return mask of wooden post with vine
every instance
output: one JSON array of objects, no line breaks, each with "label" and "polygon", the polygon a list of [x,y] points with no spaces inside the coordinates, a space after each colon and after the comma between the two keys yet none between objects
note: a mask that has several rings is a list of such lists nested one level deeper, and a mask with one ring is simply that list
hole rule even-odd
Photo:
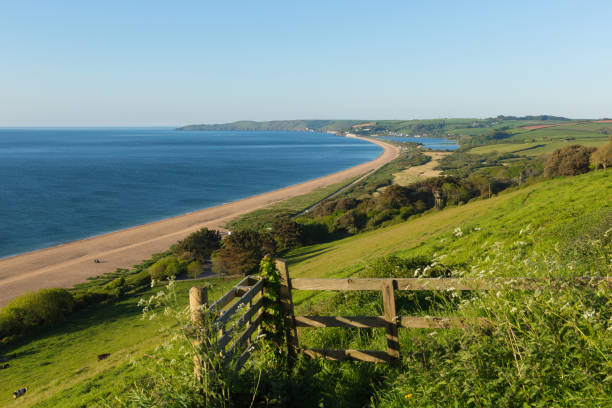
[{"label": "wooden post with vine", "polygon": [[299,345],[295,318],[291,292],[291,282],[286,261],[282,259],[276,259],[276,267],[280,274],[281,283],[280,290],[280,296],[281,312],[283,313],[285,334],[289,360],[290,364],[297,359]]},{"label": "wooden post with vine", "polygon": [[[204,321],[204,308],[206,308],[208,304],[208,290],[206,286],[197,286],[191,288],[189,292],[189,298],[191,321],[196,329],[202,325]],[[202,363],[196,353],[194,356],[194,374],[200,383],[202,380]],[[195,347],[199,347],[199,343],[195,343]]]}]

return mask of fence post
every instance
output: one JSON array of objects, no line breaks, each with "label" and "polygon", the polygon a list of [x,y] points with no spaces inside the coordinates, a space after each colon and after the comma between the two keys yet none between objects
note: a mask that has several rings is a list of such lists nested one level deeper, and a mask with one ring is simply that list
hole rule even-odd
[{"label": "fence post", "polygon": [[[198,286],[190,288],[189,297],[191,319],[192,323],[196,328],[204,323],[204,313],[203,308],[208,305],[208,294],[207,287],[203,286]],[[194,373],[198,381],[202,383],[202,363],[196,353],[194,356]],[[199,341],[195,343],[196,350],[200,343]]]},{"label": "fence post", "polygon": [[195,286],[190,289],[189,294],[190,309],[191,315],[191,320],[194,325],[202,324],[203,320],[203,306],[207,306],[208,302],[208,296],[207,287],[203,286]]},{"label": "fence post", "polygon": [[291,282],[286,261],[282,259],[276,259],[276,267],[280,274],[281,281],[280,294],[281,310],[284,316],[286,342],[287,342],[288,353],[290,364],[296,359],[299,346],[295,319],[291,291]]},{"label": "fence post", "polygon": [[387,350],[388,356],[394,359],[398,359],[400,356],[400,349],[398,337],[398,332],[396,318],[397,320],[394,293],[395,280],[389,279],[382,282],[382,295],[384,311],[384,318],[387,324],[386,328]]}]

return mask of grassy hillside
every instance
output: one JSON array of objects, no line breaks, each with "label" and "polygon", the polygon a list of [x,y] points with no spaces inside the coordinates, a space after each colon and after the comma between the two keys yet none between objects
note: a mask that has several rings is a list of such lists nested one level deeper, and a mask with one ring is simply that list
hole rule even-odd
[{"label": "grassy hillside", "polygon": [[[439,211],[435,210],[400,224],[354,236],[338,241],[296,249],[287,256],[293,277],[348,277],[365,269],[369,263],[381,256],[395,254],[404,256],[423,255],[446,255],[449,261],[473,263],[488,256],[489,249],[481,247],[485,243],[501,243],[510,248],[520,236],[520,231],[529,225],[530,231],[538,231],[539,236],[547,236],[560,226],[577,222],[577,216],[612,211],[612,174],[608,172],[593,172],[582,176],[544,181],[525,188],[505,193],[487,200],[477,200],[464,205]],[[452,233],[458,228],[465,232],[458,238]],[[500,275],[510,275],[509,271],[499,270]],[[523,270],[522,274],[531,275],[533,271]],[[538,245],[546,246],[551,242],[542,242]],[[604,274],[612,271],[599,271]]]},{"label": "grassy hillside", "polygon": [[[397,366],[300,360],[295,371],[287,374],[263,354],[246,367],[231,390],[235,401],[249,405],[255,392],[255,406],[399,406],[518,406],[523,405],[608,406],[612,392],[612,367],[607,362],[612,299],[609,291],[576,292],[569,288],[563,291],[519,294],[485,294],[476,297],[464,296],[454,299],[443,294],[432,299],[398,297],[398,314],[446,315],[453,314],[468,318],[484,316],[497,323],[489,334],[474,326],[465,330],[400,330],[400,345],[408,354]],[[485,200],[476,200],[461,206],[431,211],[399,224],[328,243],[292,250],[288,255],[291,277],[402,276],[413,276],[414,272],[379,259],[393,254],[408,260],[420,256],[459,275],[495,276],[606,275],[612,273],[611,247],[612,237],[612,172],[597,171],[575,177],[547,180]],[[58,329],[1,351],[15,356],[0,385],[0,406],[11,404],[10,391],[26,385],[30,391],[19,403],[24,406],[87,406],[104,399],[106,406],[117,406],[116,396],[131,406],[128,392],[135,381],[153,373],[147,362],[157,359],[154,348],[164,340],[157,329],[172,322],[141,320],[137,296],[99,309],[80,312],[76,319]],[[293,292],[297,313],[308,313],[356,315],[381,314],[378,294]],[[384,334],[381,329],[300,329],[300,345],[339,348],[384,349]],[[225,290],[232,282],[213,282],[213,299]],[[180,304],[185,304],[186,292],[193,282],[179,283]],[[95,356],[110,352],[110,358],[98,362]],[[192,358],[183,356],[187,370]]]},{"label": "grassy hillside", "polygon": [[504,140],[503,143],[491,144],[476,147],[469,150],[470,153],[483,154],[494,152],[505,153],[513,153],[518,155],[535,157],[544,154],[550,154],[555,150],[571,144],[578,144],[586,146],[593,146],[597,147],[605,143],[612,132],[612,123],[578,122],[572,122],[572,124],[563,124],[558,126],[541,128],[530,130],[519,127],[512,130],[512,137]]},{"label": "grassy hillside", "polygon": [[309,130],[322,131],[326,131],[349,130],[351,126],[366,121],[346,120],[287,120],[285,121],[269,121],[265,122],[247,121],[241,121],[223,124],[209,124],[189,125],[177,129],[179,130],[229,131],[305,131]]},{"label": "grassy hillside", "polygon": [[[399,366],[367,369],[356,363],[320,363],[333,372],[327,379],[344,388],[338,395],[320,385],[323,400],[343,399],[343,406],[463,406],[608,406],[612,401],[612,368],[607,360],[612,341],[609,332],[612,328],[612,292],[603,286],[596,292],[566,288],[556,291],[483,293],[479,296],[432,294],[398,296],[398,313],[437,316],[454,315],[466,318],[485,317],[495,322],[491,332],[484,332],[475,326],[466,330],[400,330],[400,344],[407,355]],[[354,236],[341,241],[296,250],[289,255],[292,277],[413,276],[419,271],[404,268],[401,261],[380,261],[381,256],[395,255],[408,260],[422,255],[433,266],[449,268],[455,276],[604,276],[612,274],[612,177],[610,172],[596,172],[576,177],[549,180],[487,200],[482,200],[428,214],[391,227]],[[293,292],[298,314],[347,315],[381,314],[381,300],[378,294],[339,293]],[[384,331],[356,329],[300,329],[301,347],[385,349]],[[377,384],[368,396],[361,395],[364,376]]]},{"label": "grassy hillside", "polygon": [[475,136],[483,135],[494,129],[508,128],[517,129],[527,126],[558,124],[566,124],[572,122],[571,119],[546,115],[520,117],[500,116],[493,118],[454,118],[432,119],[396,120],[292,120],[259,122],[253,121],[242,121],[220,124],[201,124],[189,125],[178,128],[178,130],[208,130],[249,131],[304,131],[308,130],[323,131],[348,131],[365,134],[392,132],[410,135],[425,134],[436,136],[445,136],[458,137],[462,135]]},{"label": "grassy hillside", "polygon": [[[75,407],[90,406],[95,402],[110,396],[122,394],[134,379],[147,375],[141,366],[131,364],[131,360],[138,360],[165,340],[159,329],[164,326],[176,326],[177,322],[162,317],[153,321],[142,318],[141,307],[137,304],[141,298],[146,298],[157,293],[156,287],[137,295],[131,296],[117,303],[98,306],[76,313],[70,321],[40,335],[27,338],[18,344],[0,347],[0,356],[14,356],[8,363],[10,368],[1,371],[0,392],[0,406],[12,406],[14,402],[11,396],[12,392],[22,387],[28,387],[28,393],[19,400],[19,406],[54,407]],[[206,280],[210,287],[210,298],[215,299],[225,292],[236,281]],[[187,281],[176,283],[180,304],[187,305],[189,288],[204,281]],[[110,353],[108,358],[98,361],[97,355]]]}]

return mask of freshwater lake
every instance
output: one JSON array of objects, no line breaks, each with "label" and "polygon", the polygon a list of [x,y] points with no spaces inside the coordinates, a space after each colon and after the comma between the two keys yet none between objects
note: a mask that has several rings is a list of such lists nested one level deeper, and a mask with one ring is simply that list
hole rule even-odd
[{"label": "freshwater lake", "polygon": [[382,148],[369,142],[322,133],[302,132],[261,132],[177,131],[166,128],[35,128],[0,128],[0,258],[142,224],[244,198],[320,177],[372,160],[382,153]]}]

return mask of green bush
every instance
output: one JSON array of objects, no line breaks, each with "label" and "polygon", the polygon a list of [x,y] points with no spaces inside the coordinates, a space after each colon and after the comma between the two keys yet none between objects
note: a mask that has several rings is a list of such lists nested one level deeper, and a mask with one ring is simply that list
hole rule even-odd
[{"label": "green bush", "polygon": [[187,267],[187,271],[189,275],[195,279],[196,278],[201,274],[203,270],[202,265],[199,261],[194,261],[190,263],[189,263]]},{"label": "green bush", "polygon": [[585,173],[590,170],[590,156],[596,149],[592,147],[587,147],[579,145],[572,145],[561,148],[555,151],[550,155],[545,164],[545,175],[550,177],[561,176],[572,176]]},{"label": "green bush", "polygon": [[89,291],[79,292],[75,293],[73,297],[74,301],[74,310],[81,310],[92,304],[98,304],[107,300],[115,297],[110,292],[106,292],[96,291],[91,290]]},{"label": "green bush", "polygon": [[183,259],[196,260],[203,262],[210,258],[212,252],[221,248],[221,235],[219,231],[215,230],[210,230],[206,228],[203,228],[191,234],[184,239],[178,242],[174,248],[174,253],[179,257]]},{"label": "green bush", "polygon": [[74,308],[74,301],[72,296],[67,290],[51,288],[25,294],[8,303],[0,312],[0,338],[3,339],[22,334],[28,333],[39,327],[44,327],[64,321]]},{"label": "green bush", "polygon": [[151,279],[157,280],[161,280],[166,279],[173,276],[177,276],[183,273],[187,272],[188,261],[178,260],[176,257],[170,256],[161,259],[151,266],[148,269]]},{"label": "green bush", "polygon": [[219,273],[248,275],[259,272],[259,264],[265,255],[276,253],[276,243],[272,234],[265,232],[261,232],[250,230],[243,230],[237,231],[227,237],[223,246],[213,264],[215,272]]},{"label": "green bush", "polygon": [[143,270],[135,274],[131,275],[126,278],[126,285],[134,287],[139,287],[148,286],[151,278],[150,274],[148,270]]}]

